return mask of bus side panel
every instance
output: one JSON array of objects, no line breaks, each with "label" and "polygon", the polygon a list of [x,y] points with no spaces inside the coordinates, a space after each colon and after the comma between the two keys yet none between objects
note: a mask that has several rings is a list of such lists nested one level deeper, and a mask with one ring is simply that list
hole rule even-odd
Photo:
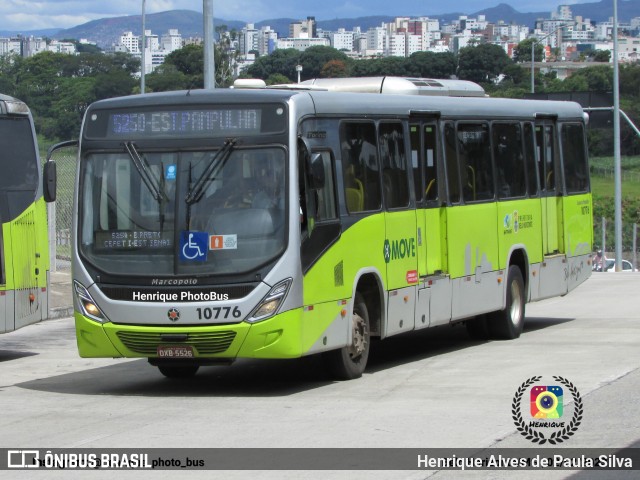
[{"label": "bus side panel", "polygon": [[443,206],[442,208],[438,208],[419,210],[424,218],[423,244],[421,247],[421,253],[426,250],[426,266],[420,270],[420,275],[433,275],[437,273],[441,273],[444,269],[443,267],[446,263],[446,251],[442,250],[446,244],[441,233],[443,231],[442,218],[446,217],[446,211]]},{"label": "bus side panel", "polygon": [[502,305],[502,288],[495,278],[496,272],[499,268],[497,207],[496,203],[483,203],[461,207],[450,207],[447,211],[447,236],[449,271],[453,283],[452,320],[464,318],[480,313],[499,309]]},{"label": "bus side panel", "polygon": [[0,333],[5,333],[13,330],[13,292],[11,291],[0,290]]},{"label": "bus side panel", "polygon": [[384,253],[387,275],[387,287],[389,291],[387,310],[387,320],[383,326],[382,333],[383,338],[392,335],[413,330],[415,325],[415,313],[417,293],[417,285],[419,280],[418,268],[416,210],[385,212],[386,232],[384,246]]},{"label": "bus side panel", "polygon": [[590,193],[563,197],[563,208],[566,249],[569,265],[569,280],[568,290],[570,291],[591,276],[591,266],[589,261],[593,247],[593,234],[592,197]]},{"label": "bus side panel", "polygon": [[49,268],[49,254],[47,246],[47,226],[46,205],[42,196],[12,223],[11,232],[12,239],[15,299],[15,329],[46,319],[48,315],[47,292],[47,275]]},{"label": "bus side panel", "polygon": [[[504,270],[508,269],[509,255],[514,244],[525,245],[528,264],[540,263],[542,259],[542,213],[539,199],[523,200],[503,201],[498,203],[499,269]],[[527,271],[522,274],[526,276]]]},{"label": "bus side panel", "polygon": [[[306,354],[344,346],[351,341],[352,330],[351,325],[352,298],[356,291],[358,280],[364,272],[372,273],[382,285],[386,285],[386,267],[384,253],[385,223],[384,214],[380,213],[364,217],[346,229],[335,243],[329,247],[304,276],[303,285],[303,298],[304,312],[302,316],[303,350]],[[384,306],[385,299],[368,299],[364,301],[379,302]],[[370,312],[370,322],[376,321]],[[343,317],[340,313],[343,309],[347,314]]]},{"label": "bus side panel", "polygon": [[382,276],[386,270],[384,255],[385,222],[383,214],[373,214],[358,221],[343,232],[341,236],[317,261],[304,276],[303,301],[304,306],[309,306],[321,303],[351,298],[355,291],[358,272],[364,269],[377,270]]}]

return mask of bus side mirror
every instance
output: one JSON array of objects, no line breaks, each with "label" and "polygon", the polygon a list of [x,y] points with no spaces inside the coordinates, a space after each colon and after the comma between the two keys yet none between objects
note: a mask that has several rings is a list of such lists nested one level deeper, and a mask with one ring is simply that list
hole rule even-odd
[{"label": "bus side mirror", "polygon": [[49,161],[44,164],[43,181],[43,193],[45,202],[49,203],[56,201],[57,174],[56,163],[53,161]]},{"label": "bus side mirror", "polygon": [[56,200],[57,174],[56,165],[52,158],[54,152],[62,148],[71,147],[79,147],[79,140],[71,140],[69,141],[64,141],[54,145],[49,148],[47,153],[46,162],[44,165],[43,186],[43,193],[45,201],[49,203]]},{"label": "bus side mirror", "polygon": [[311,157],[308,170],[309,174],[309,184],[312,189],[319,190],[324,188],[325,182],[325,172],[323,159],[321,153],[314,153]]}]

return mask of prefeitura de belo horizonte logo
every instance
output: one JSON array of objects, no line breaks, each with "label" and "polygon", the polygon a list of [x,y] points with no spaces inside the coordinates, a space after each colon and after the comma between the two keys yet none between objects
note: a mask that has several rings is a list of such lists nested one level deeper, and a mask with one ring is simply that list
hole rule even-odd
[{"label": "prefeitura de belo horizonte logo", "polygon": [[577,430],[582,420],[583,409],[581,397],[576,387],[567,379],[559,376],[554,376],[548,379],[541,376],[534,376],[525,381],[516,391],[512,404],[512,417],[519,432],[529,440],[540,445],[548,443],[555,445],[569,439]]}]

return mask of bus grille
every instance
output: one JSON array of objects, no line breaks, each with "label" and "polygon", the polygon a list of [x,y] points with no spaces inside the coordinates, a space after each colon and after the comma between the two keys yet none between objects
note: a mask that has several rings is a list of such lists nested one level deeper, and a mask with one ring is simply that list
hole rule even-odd
[{"label": "bus grille", "polygon": [[[188,345],[194,347],[199,354],[212,354],[221,353],[227,350],[236,336],[236,332],[231,331],[215,332],[168,332],[164,333],[128,332],[121,331],[116,333],[121,342],[130,350],[137,353],[147,355],[155,355],[157,352],[157,347],[161,345]],[[167,341],[162,339],[162,335],[179,336],[184,336],[184,339]]]}]

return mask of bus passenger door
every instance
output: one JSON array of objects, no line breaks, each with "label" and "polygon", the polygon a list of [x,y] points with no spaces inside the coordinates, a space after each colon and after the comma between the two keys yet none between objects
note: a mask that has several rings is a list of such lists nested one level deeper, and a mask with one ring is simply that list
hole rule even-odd
[{"label": "bus passenger door", "polygon": [[[11,319],[11,325],[7,325],[8,320],[13,318],[13,303],[12,296],[6,295],[13,292],[7,291],[5,289],[11,282],[7,280],[6,275],[12,271],[5,267],[6,262],[5,257],[5,247],[3,229],[3,217],[2,206],[7,205],[6,199],[6,195],[0,192],[0,218],[0,333],[2,333],[13,330],[13,322]],[[11,298],[11,302],[9,302],[8,298]],[[10,305],[11,313],[8,309]]]},{"label": "bus passenger door", "polygon": [[557,254],[564,251],[563,231],[559,226],[562,220],[562,186],[557,163],[557,156],[556,126],[553,120],[537,120],[536,125],[536,147],[540,180],[542,211],[542,232],[543,254],[547,256]]},{"label": "bus passenger door", "polygon": [[410,126],[411,138],[411,156],[416,195],[418,232],[418,260],[420,277],[442,273],[443,268],[442,251],[442,220],[445,214],[439,194],[438,159],[439,155],[437,146],[438,128],[436,121],[412,122]]},{"label": "bus passenger door", "polygon": [[558,142],[556,136],[557,125],[554,120],[548,119],[543,120],[537,119],[536,124],[536,147],[538,162],[540,186],[542,221],[543,260],[541,265],[539,279],[539,299],[566,294],[568,290],[566,260],[564,256],[564,242],[562,190],[562,181],[559,166]]},{"label": "bus passenger door", "polygon": [[387,288],[389,293],[387,319],[386,325],[383,329],[383,337],[414,329],[415,305],[419,280],[418,265],[416,214],[410,194],[408,166],[409,162],[406,154],[404,126],[401,122],[380,122],[378,131],[380,159],[382,178],[385,226],[384,255],[387,273]]}]

